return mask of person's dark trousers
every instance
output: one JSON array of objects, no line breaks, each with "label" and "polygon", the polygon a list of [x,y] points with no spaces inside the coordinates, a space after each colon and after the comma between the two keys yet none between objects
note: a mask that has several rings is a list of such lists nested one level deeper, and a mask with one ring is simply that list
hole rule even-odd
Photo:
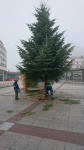
[{"label": "person's dark trousers", "polygon": [[18,100],[18,91],[15,91],[15,100]]},{"label": "person's dark trousers", "polygon": [[53,95],[53,90],[51,84],[50,86],[46,86],[46,95],[48,95],[49,90],[50,92],[50,94]]},{"label": "person's dark trousers", "polygon": [[53,95],[53,89],[51,85],[50,88],[51,95]]}]

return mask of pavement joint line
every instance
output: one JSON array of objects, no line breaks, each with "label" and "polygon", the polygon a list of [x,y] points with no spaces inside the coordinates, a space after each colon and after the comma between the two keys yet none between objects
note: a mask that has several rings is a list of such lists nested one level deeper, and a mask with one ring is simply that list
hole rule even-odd
[{"label": "pavement joint line", "polygon": [[21,134],[21,136],[16,139],[16,140],[11,146],[9,150],[12,150],[10,149],[14,146],[12,145],[15,145],[16,142],[17,144],[17,142],[22,136]]},{"label": "pavement joint line", "polygon": [[38,150],[39,147],[43,139],[43,137],[37,147],[37,150]]}]

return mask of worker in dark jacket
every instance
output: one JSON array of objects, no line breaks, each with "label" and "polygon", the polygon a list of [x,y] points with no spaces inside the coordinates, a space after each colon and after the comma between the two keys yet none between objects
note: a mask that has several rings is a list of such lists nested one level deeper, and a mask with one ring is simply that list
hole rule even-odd
[{"label": "worker in dark jacket", "polygon": [[17,80],[15,80],[13,84],[15,93],[15,100],[16,100],[20,99],[18,97],[18,92],[20,92],[20,90],[19,86],[17,82],[19,81]]}]

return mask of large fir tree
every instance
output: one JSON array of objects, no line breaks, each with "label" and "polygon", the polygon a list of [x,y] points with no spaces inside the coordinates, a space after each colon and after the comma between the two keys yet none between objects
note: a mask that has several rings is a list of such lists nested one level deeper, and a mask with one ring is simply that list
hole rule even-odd
[{"label": "large fir tree", "polygon": [[34,14],[36,18],[36,22],[32,24],[28,25],[28,27],[32,33],[32,36],[26,41],[21,39],[22,47],[20,47],[18,46],[19,53],[22,60],[22,62],[21,64],[17,66],[20,70],[21,72],[25,74],[28,80],[37,81],[42,81],[53,80],[57,81],[63,76],[65,72],[69,70],[70,68],[71,62],[70,64],[69,59],[72,49],[73,51],[73,47],[70,43],[66,44],[65,43],[64,32],[60,33],[59,32],[59,26],[56,26],[55,28],[55,19],[51,20],[50,19],[50,9],[42,3],[39,7],[40,8],[36,8],[35,14]]}]

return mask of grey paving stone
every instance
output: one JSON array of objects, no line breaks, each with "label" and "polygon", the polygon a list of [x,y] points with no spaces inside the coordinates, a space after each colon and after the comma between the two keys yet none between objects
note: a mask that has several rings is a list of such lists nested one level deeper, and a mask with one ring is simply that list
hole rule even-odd
[{"label": "grey paving stone", "polygon": [[[71,104],[71,109],[75,108],[73,109],[75,110],[81,110],[82,106],[81,104],[73,104],[72,106]],[[78,100],[80,100],[79,98]]]},{"label": "grey paving stone", "polygon": [[83,106],[84,104],[84,99],[81,99],[80,101]]},{"label": "grey paving stone", "polygon": [[83,117],[84,116],[82,112],[76,112],[74,111],[70,113],[69,116],[76,116]]},{"label": "grey paving stone", "polygon": [[83,115],[82,106],[80,109],[76,108],[71,108],[70,112],[70,116],[72,112],[73,115],[73,113],[77,113],[78,115],[78,113]]},{"label": "grey paving stone", "polygon": [[38,118],[31,117],[25,117],[23,118],[19,121],[17,122],[21,124],[32,125],[37,119]]},{"label": "grey paving stone", "polygon": [[41,116],[39,116],[38,119],[49,120],[50,122],[53,118],[53,117]]},{"label": "grey paving stone", "polygon": [[84,117],[83,108],[82,110],[82,105],[78,105],[80,104],[76,105],[78,104],[74,105],[73,107],[73,104],[70,110],[70,112],[69,116],[76,117],[77,118],[78,117],[83,118]]},{"label": "grey paving stone", "polygon": [[33,126],[45,127],[46,129],[48,127],[51,121],[51,120],[42,119],[38,118],[33,124]]},{"label": "grey paving stone", "polygon": [[82,116],[69,116],[69,121],[84,121],[84,115]]},{"label": "grey paving stone", "polygon": [[0,147],[0,150],[9,150],[9,149],[2,147]]},{"label": "grey paving stone", "polygon": [[44,111],[40,114],[39,118],[43,118],[47,120],[52,120],[53,116],[53,114],[48,112],[49,111]]},{"label": "grey paving stone", "polygon": [[35,112],[42,111],[42,107],[43,103],[41,104],[32,110]]},{"label": "grey paving stone", "polygon": [[68,126],[68,131],[82,133],[84,133],[84,120],[77,120],[79,121],[75,120],[77,121],[73,120],[74,121],[70,120],[69,119]]},{"label": "grey paving stone", "polygon": [[[77,84],[79,85],[75,84],[71,83],[73,84],[66,83],[68,84],[64,83],[66,84],[62,84],[64,85],[59,89],[59,93],[62,92],[62,96],[65,97],[67,96],[67,98],[84,98],[84,91],[83,93],[84,89],[84,86],[80,84],[81,85]],[[54,90],[55,90],[55,89],[54,88]]]},{"label": "grey paving stone", "polygon": [[70,106],[68,105],[61,105],[61,104],[58,106],[54,106],[53,109],[55,109],[56,113],[58,111],[59,112],[64,111],[69,112],[70,110]]},{"label": "grey paving stone", "polygon": [[42,139],[43,138],[33,136],[25,135],[23,135],[11,148],[11,150],[37,150],[37,148],[40,143]]},{"label": "grey paving stone", "polygon": [[65,142],[62,142],[54,140],[46,139],[42,139],[42,140],[37,150],[64,150]]},{"label": "grey paving stone", "polygon": [[58,112],[54,114],[53,117],[54,119],[53,120],[56,118],[64,119],[68,120],[69,114],[65,112],[64,113],[62,112]]},{"label": "grey paving stone", "polygon": [[49,126],[49,128],[59,130],[63,130],[67,131],[67,126],[68,120],[67,119],[57,118],[54,120],[52,120]]},{"label": "grey paving stone", "polygon": [[74,144],[68,143],[66,143],[65,148],[65,150],[84,150],[84,146]]},{"label": "grey paving stone", "polygon": [[4,133],[0,136],[0,146],[8,148],[12,148],[11,147],[22,135],[17,133],[9,132],[8,131]]},{"label": "grey paving stone", "polygon": [[11,116],[12,118],[12,115],[2,114],[4,115],[0,115],[0,121],[5,121],[9,119]]}]

